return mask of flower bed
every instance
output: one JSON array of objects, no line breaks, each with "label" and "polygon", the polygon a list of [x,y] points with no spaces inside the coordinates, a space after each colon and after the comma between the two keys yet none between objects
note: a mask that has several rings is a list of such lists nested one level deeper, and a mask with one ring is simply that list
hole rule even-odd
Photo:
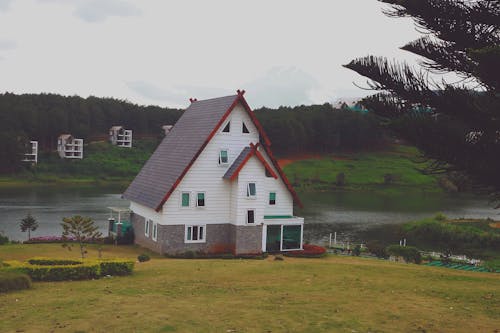
[{"label": "flower bed", "polygon": [[[62,243],[73,242],[77,242],[76,238],[69,237],[65,239],[64,240],[62,236],[41,236],[37,237],[33,237],[28,240],[23,242],[24,244],[45,243]],[[101,240],[99,239],[88,239],[83,241],[86,243],[95,243]]]},{"label": "flower bed", "polygon": [[308,244],[304,244],[303,246],[303,250],[300,250],[284,252],[283,255],[289,257],[298,257],[313,258],[317,258],[326,256],[326,249],[323,247],[315,245]]}]

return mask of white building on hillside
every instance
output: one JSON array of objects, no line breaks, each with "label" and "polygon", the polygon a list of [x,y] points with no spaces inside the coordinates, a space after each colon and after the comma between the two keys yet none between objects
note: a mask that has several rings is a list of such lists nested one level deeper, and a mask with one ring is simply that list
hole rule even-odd
[{"label": "white building on hillside", "polygon": [[235,254],[254,254],[264,252],[276,252],[302,249],[304,219],[293,215],[294,203],[301,205],[299,198],[271,152],[269,139],[243,96],[244,90],[235,95],[199,101],[194,100],[161,143],[123,195],[125,199],[130,200],[131,218],[137,244],[161,253],[173,254],[188,251],[199,251],[207,253],[231,252]]},{"label": "white building on hillside", "polygon": [[27,162],[33,163],[37,164],[38,160],[38,141],[30,141],[30,143],[27,150],[27,153],[24,154],[24,157],[22,161]]},{"label": "white building on hillside", "polygon": [[112,144],[117,146],[120,147],[124,147],[128,148],[132,147],[132,130],[128,130],[126,129],[122,126],[114,126],[110,128],[109,133],[109,139]]},{"label": "white building on hillside", "polygon": [[61,134],[58,139],[57,149],[58,153],[61,158],[72,159],[83,159],[83,139],[78,139],[69,134]]}]

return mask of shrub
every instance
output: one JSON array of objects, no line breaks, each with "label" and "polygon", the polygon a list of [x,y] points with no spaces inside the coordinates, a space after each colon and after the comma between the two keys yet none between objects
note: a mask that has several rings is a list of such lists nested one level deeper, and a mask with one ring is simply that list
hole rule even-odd
[{"label": "shrub", "polygon": [[387,251],[386,253],[386,248],[380,241],[374,240],[376,241],[368,241],[366,245],[369,252],[373,254],[379,258],[387,258],[388,256]]},{"label": "shrub", "polygon": [[416,247],[408,246],[390,245],[392,246],[387,247],[386,251],[391,255],[399,257],[401,257],[407,262],[413,262],[417,264],[420,264],[422,259],[420,253]]},{"label": "shrub", "polygon": [[303,246],[303,250],[290,251],[286,252],[283,253],[284,256],[293,257],[306,257],[313,258],[322,257],[326,255],[326,249],[323,247],[315,245],[308,244],[304,244]]},{"label": "shrub", "polygon": [[31,287],[32,283],[30,277],[27,275],[22,273],[5,271],[0,271],[0,292],[4,292],[17,290],[28,289]]},{"label": "shrub", "polygon": [[339,186],[345,186],[346,182],[346,178],[345,173],[341,172],[337,174],[336,179],[336,185]]},{"label": "shrub", "polygon": [[134,266],[134,262],[130,260],[113,259],[115,260],[103,260],[99,262],[100,266],[100,275],[103,276],[111,275],[112,276],[120,276],[133,274],[132,273]]},{"label": "shrub", "polygon": [[9,238],[1,233],[0,234],[0,245],[4,245],[9,243]]},{"label": "shrub", "polygon": [[145,262],[150,260],[150,259],[149,255],[145,254],[140,254],[137,258],[139,262]]},{"label": "shrub", "polygon": [[21,263],[17,265],[12,265],[12,269],[26,274],[30,276],[33,281],[58,281],[77,280],[94,279],[100,277],[100,266],[98,262],[87,262],[77,265],[50,265],[46,266],[42,265],[33,265]]},{"label": "shrub", "polygon": [[434,219],[438,221],[443,221],[447,220],[447,216],[440,212],[438,213],[434,216]]},{"label": "shrub", "polygon": [[284,261],[284,257],[281,255],[275,255],[274,260],[277,261]]},{"label": "shrub", "polygon": [[361,249],[360,245],[356,245],[353,250],[352,252],[354,256],[359,256],[361,253]]},{"label": "shrub", "polygon": [[61,259],[41,258],[33,258],[28,260],[28,263],[32,265],[52,266],[57,265],[75,265],[82,264],[82,260]]}]

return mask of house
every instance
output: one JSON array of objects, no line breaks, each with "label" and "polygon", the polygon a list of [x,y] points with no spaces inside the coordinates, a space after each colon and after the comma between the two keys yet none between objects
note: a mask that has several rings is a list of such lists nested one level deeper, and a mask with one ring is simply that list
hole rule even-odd
[{"label": "house", "polygon": [[30,141],[30,143],[26,153],[24,154],[24,158],[21,160],[24,162],[28,162],[32,163],[37,164],[38,160],[38,141]]},{"label": "house", "polygon": [[130,201],[131,217],[136,243],[157,252],[172,254],[188,251],[199,251],[207,253],[232,252],[236,254],[251,254],[302,249],[303,227],[304,219],[293,215],[294,204],[301,205],[299,198],[272,154],[268,137],[244,98],[244,91],[240,91],[235,95],[198,101],[193,99],[190,105],[144,166],[122,196]]},{"label": "house", "polygon": [[83,139],[78,139],[69,134],[61,134],[58,139],[57,150],[60,158],[73,159],[83,159]]},{"label": "house", "polygon": [[126,129],[122,126],[112,126],[109,131],[109,139],[112,144],[117,146],[120,147],[125,147],[129,148],[132,147],[132,130],[128,130]]}]

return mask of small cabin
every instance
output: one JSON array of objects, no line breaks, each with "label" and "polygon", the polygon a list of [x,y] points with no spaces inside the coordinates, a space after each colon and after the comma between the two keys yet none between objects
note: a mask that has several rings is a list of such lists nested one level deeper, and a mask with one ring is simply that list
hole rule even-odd
[{"label": "small cabin", "polygon": [[165,135],[166,135],[170,132],[173,127],[173,125],[163,125],[162,127],[164,134]]},{"label": "small cabin", "polygon": [[111,143],[111,144],[115,145],[119,147],[123,147],[128,148],[132,147],[132,130],[128,130],[126,129],[122,126],[112,126],[109,131],[109,139]]},{"label": "small cabin", "polygon": [[74,138],[71,134],[63,134],[59,136],[57,144],[57,150],[60,158],[71,159],[83,159],[83,139]]},{"label": "small cabin", "polygon": [[22,160],[23,162],[27,162],[37,164],[38,160],[38,141],[30,141],[29,146],[28,144],[26,152],[27,151],[24,155],[24,157]]}]

